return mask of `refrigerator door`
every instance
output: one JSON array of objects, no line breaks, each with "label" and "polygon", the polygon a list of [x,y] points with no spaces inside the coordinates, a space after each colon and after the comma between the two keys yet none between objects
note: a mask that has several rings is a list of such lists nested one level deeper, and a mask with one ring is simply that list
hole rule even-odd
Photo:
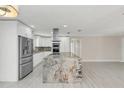
[{"label": "refrigerator door", "polygon": [[28,53],[27,54],[28,56],[32,56],[33,52],[33,40],[28,38],[27,41],[27,49]]},{"label": "refrigerator door", "polygon": [[19,36],[19,45],[20,53],[20,57],[25,57],[32,56],[33,52],[33,40],[25,37]]},{"label": "refrigerator door", "polygon": [[19,64],[24,64],[29,62],[33,62],[33,56],[28,56],[30,57],[21,58]]}]

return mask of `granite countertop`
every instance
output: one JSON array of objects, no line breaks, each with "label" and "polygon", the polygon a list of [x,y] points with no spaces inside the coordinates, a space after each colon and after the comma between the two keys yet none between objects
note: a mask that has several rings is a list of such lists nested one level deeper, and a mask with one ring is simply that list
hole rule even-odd
[{"label": "granite countertop", "polygon": [[34,50],[33,55],[40,53],[48,52],[52,52],[50,51],[39,51],[35,52]]},{"label": "granite countertop", "polygon": [[76,82],[82,80],[82,65],[80,61],[81,61],[80,57],[79,57],[72,53],[68,52],[64,52],[62,53],[58,54],[60,55],[55,55],[51,54],[47,56],[44,60],[43,65],[43,83],[65,83]]},{"label": "granite countertop", "polygon": [[67,58],[81,58],[76,55],[70,52],[62,52],[59,54],[54,55],[52,54],[51,54],[46,57],[54,57],[52,58],[56,57]]}]

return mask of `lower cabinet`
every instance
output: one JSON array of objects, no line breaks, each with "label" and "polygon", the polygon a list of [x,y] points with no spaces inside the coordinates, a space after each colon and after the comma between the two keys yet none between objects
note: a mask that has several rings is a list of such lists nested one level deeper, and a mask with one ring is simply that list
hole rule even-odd
[{"label": "lower cabinet", "polygon": [[50,52],[39,52],[41,53],[37,53],[33,55],[33,67],[37,66],[40,62],[42,62],[44,58],[50,54],[52,53]]}]

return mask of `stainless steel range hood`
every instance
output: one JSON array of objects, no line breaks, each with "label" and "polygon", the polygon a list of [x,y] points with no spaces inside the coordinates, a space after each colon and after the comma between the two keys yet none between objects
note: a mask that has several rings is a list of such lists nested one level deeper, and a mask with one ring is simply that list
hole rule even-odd
[{"label": "stainless steel range hood", "polygon": [[60,42],[59,35],[59,28],[53,28],[53,42]]}]

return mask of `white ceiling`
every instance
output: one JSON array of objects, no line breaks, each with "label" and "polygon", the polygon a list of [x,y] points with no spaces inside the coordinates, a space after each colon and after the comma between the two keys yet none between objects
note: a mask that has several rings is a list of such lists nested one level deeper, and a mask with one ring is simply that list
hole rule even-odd
[{"label": "white ceiling", "polygon": [[[36,32],[43,33],[41,34],[51,35],[51,32],[54,27],[60,28],[60,35],[62,35],[67,36],[67,32],[70,32],[70,36],[88,36],[101,35],[120,34],[124,33],[124,14],[123,16],[124,10],[124,6],[116,6],[112,5],[108,6],[104,6],[98,5],[100,6],[90,5],[80,5],[82,6],[76,5],[67,5],[69,6],[60,5],[56,6],[56,5],[51,6],[49,5],[27,5],[25,6],[21,5],[19,6],[20,10],[20,14],[18,18],[23,21],[25,22],[29,25],[34,25],[35,27]],[[66,28],[63,27],[64,23],[65,24],[69,26]],[[79,29],[83,29],[82,30],[81,32],[76,31]]]}]

